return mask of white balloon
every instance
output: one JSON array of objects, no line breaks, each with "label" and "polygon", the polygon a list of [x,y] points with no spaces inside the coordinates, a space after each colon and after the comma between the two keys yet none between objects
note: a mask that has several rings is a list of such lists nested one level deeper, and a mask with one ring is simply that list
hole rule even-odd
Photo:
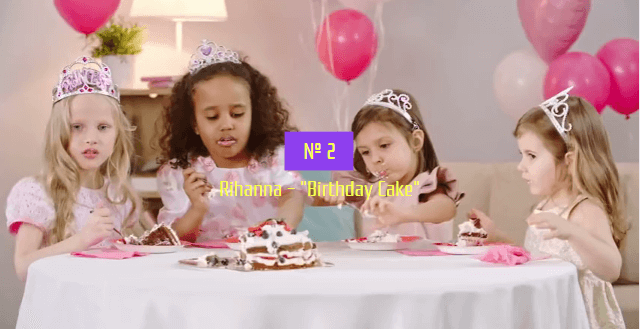
[{"label": "white balloon", "polygon": [[390,0],[340,0],[341,2],[345,7],[355,9],[361,11],[366,11],[374,6],[379,3],[382,3],[392,1]]},{"label": "white balloon", "polygon": [[544,101],[543,94],[543,82],[548,66],[535,52],[533,49],[523,49],[514,52],[505,57],[497,66],[493,76],[494,92],[500,107],[503,111],[516,121],[528,110]]}]

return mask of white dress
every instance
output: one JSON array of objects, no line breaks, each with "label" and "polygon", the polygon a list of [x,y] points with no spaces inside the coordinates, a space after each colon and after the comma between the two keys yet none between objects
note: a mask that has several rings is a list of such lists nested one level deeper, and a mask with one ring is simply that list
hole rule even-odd
[{"label": "white dress", "polygon": [[[36,227],[43,232],[43,242],[46,242],[55,222],[55,208],[43,185],[35,177],[25,177],[15,184],[8,197],[6,212],[8,231],[15,236],[22,224],[27,223]],[[70,228],[72,232],[79,232],[87,223],[92,211],[101,203],[110,210],[115,228],[120,230],[132,207],[130,199],[124,204],[111,204],[106,197],[108,182],[106,181],[101,189],[92,189],[81,187],[76,197],[76,203],[73,208],[74,222]],[[113,236],[104,240],[96,246],[102,247],[110,244],[108,240],[120,238],[114,230]]]},{"label": "white dress", "polygon": [[[546,229],[538,229],[530,226],[527,230],[525,240],[525,248],[535,256],[542,254],[547,254],[570,262],[576,265],[578,271],[579,281],[591,328],[625,328],[625,326],[620,308],[614,294],[612,284],[599,278],[590,270],[585,267],[580,257],[567,240],[555,239],[544,240],[544,235],[549,231]],[[585,196],[579,196],[570,206],[564,209],[558,207],[549,209],[544,211],[554,213],[567,220],[570,213],[579,203],[587,199]],[[535,209],[533,213],[541,213],[543,204]]]}]

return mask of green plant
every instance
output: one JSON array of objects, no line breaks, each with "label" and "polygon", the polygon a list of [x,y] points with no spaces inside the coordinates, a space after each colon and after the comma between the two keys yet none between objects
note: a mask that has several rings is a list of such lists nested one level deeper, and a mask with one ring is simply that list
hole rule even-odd
[{"label": "green plant", "polygon": [[134,55],[141,52],[145,37],[144,33],[145,28],[137,25],[127,26],[123,23],[116,23],[112,18],[110,22],[101,29],[95,32],[92,36],[100,41],[100,45],[94,48],[92,52],[92,57],[97,58],[109,55]]}]

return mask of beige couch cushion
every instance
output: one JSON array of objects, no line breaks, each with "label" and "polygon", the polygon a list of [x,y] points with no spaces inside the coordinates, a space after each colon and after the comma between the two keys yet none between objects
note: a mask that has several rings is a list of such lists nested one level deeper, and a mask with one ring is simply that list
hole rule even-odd
[{"label": "beige couch cushion", "polygon": [[639,239],[638,220],[639,222],[639,206],[638,202],[639,198],[639,186],[638,163],[620,163],[618,166],[619,174],[626,204],[627,215],[630,222],[630,228],[625,239],[622,241],[621,250],[623,261],[620,279],[636,282],[639,281],[638,265]]},{"label": "beige couch cushion", "polygon": [[457,210],[456,216],[454,220],[454,234],[457,234],[457,225],[466,220],[467,214],[471,208],[476,208],[484,211],[488,210],[491,190],[488,188],[492,178],[492,164],[482,163],[470,163],[455,162],[451,163],[442,163],[441,166],[449,169],[457,179],[458,183],[459,191],[464,192],[465,196],[461,200]]}]

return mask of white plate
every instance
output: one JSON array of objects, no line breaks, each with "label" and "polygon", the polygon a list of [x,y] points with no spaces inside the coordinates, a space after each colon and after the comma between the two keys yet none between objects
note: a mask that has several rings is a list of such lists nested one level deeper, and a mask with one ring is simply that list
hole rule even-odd
[{"label": "white plate", "polygon": [[410,246],[410,242],[346,242],[349,247],[356,250],[382,251],[390,251],[395,250],[406,249]]},{"label": "white plate", "polygon": [[488,251],[492,246],[491,245],[487,246],[473,246],[463,247],[457,246],[435,245],[442,252],[452,254],[469,255],[473,255],[482,254]]},{"label": "white plate", "polygon": [[178,246],[172,245],[174,246],[156,246],[138,245],[124,244],[120,242],[115,242],[114,244],[116,248],[123,251],[132,252],[137,251],[135,252],[154,253],[170,253],[175,252],[184,247],[180,245]]},{"label": "white plate", "polygon": [[226,245],[231,249],[237,251],[241,251],[241,243],[228,243],[227,241]]}]

